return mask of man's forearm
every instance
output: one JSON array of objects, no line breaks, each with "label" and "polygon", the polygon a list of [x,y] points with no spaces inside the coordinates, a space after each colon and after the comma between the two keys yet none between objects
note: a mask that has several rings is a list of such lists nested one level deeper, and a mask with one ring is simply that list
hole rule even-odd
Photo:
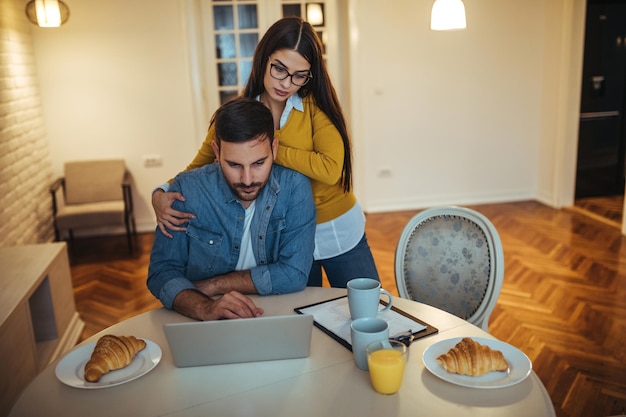
[{"label": "man's forearm", "polygon": [[210,305],[213,301],[199,291],[193,290],[184,290],[177,295],[173,303],[173,310],[179,313],[197,320],[204,320],[217,319],[207,314]]},{"label": "man's forearm", "polygon": [[242,271],[233,271],[229,273],[204,280],[194,282],[197,288],[203,293],[209,296],[222,295],[230,291],[237,291],[243,294],[257,294],[258,292],[255,287],[249,270]]},{"label": "man's forearm", "polygon": [[198,290],[193,289],[191,290],[182,290],[175,298],[173,304],[173,309],[179,313],[197,320],[212,320],[242,318],[251,318],[263,315],[263,309],[257,307],[252,300],[236,291],[231,291],[223,295],[212,298],[204,294]]}]

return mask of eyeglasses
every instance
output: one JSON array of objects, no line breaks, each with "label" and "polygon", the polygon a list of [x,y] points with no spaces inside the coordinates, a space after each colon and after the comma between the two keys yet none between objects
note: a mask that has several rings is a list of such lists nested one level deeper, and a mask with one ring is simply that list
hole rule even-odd
[{"label": "eyeglasses", "polygon": [[311,74],[301,73],[297,72],[291,75],[284,67],[270,62],[270,74],[274,79],[279,80],[283,80],[290,76],[291,83],[296,86],[303,86],[307,84],[311,78],[313,78]]}]

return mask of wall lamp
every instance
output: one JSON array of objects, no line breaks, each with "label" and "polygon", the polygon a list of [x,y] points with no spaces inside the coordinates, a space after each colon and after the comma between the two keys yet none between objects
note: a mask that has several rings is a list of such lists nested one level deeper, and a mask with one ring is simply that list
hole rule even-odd
[{"label": "wall lamp", "polygon": [[30,22],[41,27],[58,27],[67,22],[70,13],[67,5],[63,1],[57,0],[30,0],[26,5],[25,13]]},{"label": "wall lamp", "polygon": [[320,26],[324,24],[324,16],[323,5],[320,3],[307,3],[306,6],[307,21],[313,26]]},{"label": "wall lamp", "polygon": [[436,0],[433,5],[431,16],[431,30],[436,30],[440,31],[445,30],[457,30],[466,28],[466,19],[465,8],[462,0]]}]

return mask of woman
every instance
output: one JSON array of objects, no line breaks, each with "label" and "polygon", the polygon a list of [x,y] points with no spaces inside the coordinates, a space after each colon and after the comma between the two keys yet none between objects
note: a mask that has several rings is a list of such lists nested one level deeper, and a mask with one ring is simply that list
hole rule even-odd
[{"label": "woman", "polygon": [[[308,286],[322,286],[322,267],[332,287],[345,287],[350,279],[361,277],[380,279],[365,234],[365,217],[352,189],[351,145],[340,104],[327,72],[322,55],[322,45],[311,25],[297,17],[286,17],[273,24],[260,41],[254,53],[251,74],[243,93],[246,97],[258,99],[271,110],[274,119],[275,135],[279,140],[278,153],[275,162],[302,173],[310,178],[317,211],[314,263],[309,276]],[[171,206],[174,199],[185,199],[180,193],[168,193],[165,185],[153,192],[152,201],[160,230],[167,236],[171,236],[166,229],[177,231],[186,230],[182,226],[193,214],[173,210]],[[215,138],[214,126],[210,126],[206,139],[187,170],[199,167],[214,161],[215,157],[210,144]]]}]

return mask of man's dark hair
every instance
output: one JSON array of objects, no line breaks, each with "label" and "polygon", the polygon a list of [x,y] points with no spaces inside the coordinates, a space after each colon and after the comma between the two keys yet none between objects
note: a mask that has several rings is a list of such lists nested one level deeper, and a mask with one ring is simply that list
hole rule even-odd
[{"label": "man's dark hair", "polygon": [[268,108],[260,102],[254,99],[240,97],[227,102],[218,109],[213,116],[211,123],[215,123],[216,140],[218,145],[221,141],[228,142],[246,142],[258,138],[265,137],[269,140],[271,145],[274,135],[274,126],[272,114]]}]

